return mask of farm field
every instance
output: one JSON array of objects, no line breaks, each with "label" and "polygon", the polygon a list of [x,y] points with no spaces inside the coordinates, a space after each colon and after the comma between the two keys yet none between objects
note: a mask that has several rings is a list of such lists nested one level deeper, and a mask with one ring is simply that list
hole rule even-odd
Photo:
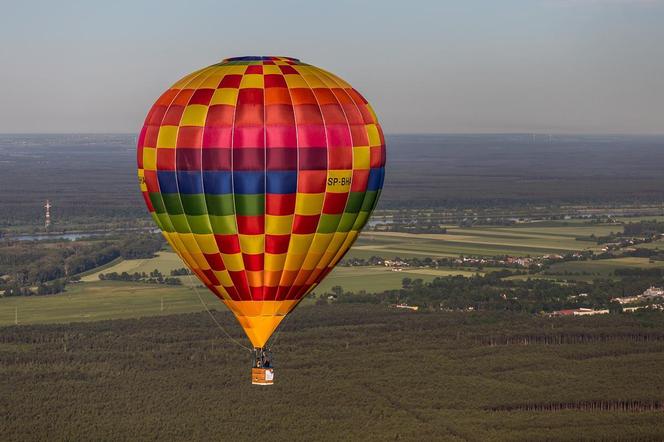
[{"label": "farm field", "polygon": [[558,280],[591,282],[598,277],[605,278],[611,278],[615,270],[627,268],[636,269],[659,268],[664,268],[664,261],[656,261],[651,263],[647,258],[627,257],[622,258],[599,260],[583,261],[579,262],[573,261],[554,264],[542,273],[510,276],[505,279],[510,280],[542,279],[551,280]]},{"label": "farm field", "polygon": [[537,274],[533,274],[517,275],[511,276],[504,278],[505,280],[524,281],[529,279],[534,280],[542,280],[557,281],[562,284],[564,284],[564,281],[592,282],[595,277],[591,275],[550,275],[539,273]]},{"label": "farm field", "polygon": [[[399,311],[382,306],[334,305],[299,307],[285,325],[274,348],[275,386],[258,388],[250,384],[250,353],[228,341],[203,313],[87,323],[0,328],[0,440],[42,440],[45,433],[50,440],[256,440],[256,434],[270,434],[270,440],[513,440],[660,440],[663,433],[661,368],[664,362],[663,315],[653,314],[551,319],[504,313],[439,313]],[[241,343],[246,341],[229,313],[216,313],[219,320]]]},{"label": "farm field", "polygon": [[448,229],[446,234],[415,234],[395,232],[365,232],[348,255],[349,257],[366,258],[375,255],[387,258],[396,256],[409,258],[426,256],[437,257],[455,257],[461,255],[488,256],[504,255],[523,256],[532,256],[582,250],[598,250],[602,248],[593,242],[576,240],[577,237],[594,235],[599,236],[622,230],[622,226],[610,225],[573,224],[563,227],[533,227],[536,223],[529,223],[528,227],[519,225],[507,227],[480,227],[466,228],[452,227]]},{"label": "farm field", "polygon": [[664,222],[664,216],[638,216],[636,217],[615,217],[614,219],[617,221],[627,223],[631,222],[652,221]]},{"label": "farm field", "polygon": [[664,251],[664,239],[661,239],[656,241],[650,242],[652,243],[639,244],[639,248],[654,249],[658,249]]},{"label": "farm field", "polygon": [[[66,292],[61,294],[46,296],[0,298],[0,325],[14,324],[17,308],[19,324],[57,323],[124,318],[135,318],[145,316],[179,313],[204,310],[191,287],[178,287],[140,283],[131,283],[115,281],[102,281],[94,283],[82,283],[69,285]],[[209,305],[215,305],[219,300],[206,290],[198,290]],[[164,303],[164,310],[161,309],[162,298]]]},{"label": "farm field", "polygon": [[549,274],[564,274],[565,272],[586,273],[596,276],[602,276],[606,277],[611,275],[617,268],[639,268],[643,269],[654,268],[664,268],[664,261],[658,261],[650,262],[648,258],[628,257],[622,258],[586,261],[580,262],[566,262],[554,264],[544,273]]},{"label": "farm field", "polygon": [[[177,254],[171,251],[163,251],[158,253],[155,258],[145,259],[123,260],[114,265],[99,271],[90,273],[81,278],[81,282],[92,282],[99,281],[99,273],[110,273],[115,272],[119,274],[125,272],[132,274],[136,272],[140,273],[144,272],[148,274],[156,269],[166,276],[170,275],[171,270],[187,267],[182,261]],[[184,284],[189,284],[189,278],[185,277],[181,279]]]},{"label": "farm field", "polygon": [[329,292],[332,287],[337,286],[342,286],[344,290],[357,292],[363,290],[370,292],[378,292],[393,289],[400,288],[402,283],[402,279],[406,277],[423,279],[425,281],[429,281],[435,277],[456,275],[471,276],[477,273],[470,270],[454,269],[404,268],[402,271],[396,272],[384,267],[363,266],[361,267],[336,267],[314,291],[315,293]]}]

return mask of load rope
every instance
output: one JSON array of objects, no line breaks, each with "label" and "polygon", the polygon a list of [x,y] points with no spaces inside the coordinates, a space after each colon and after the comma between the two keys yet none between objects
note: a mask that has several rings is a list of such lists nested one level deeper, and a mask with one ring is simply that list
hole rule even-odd
[{"label": "load rope", "polygon": [[231,336],[220,323],[210,310],[208,306],[205,302],[197,289],[195,282],[189,273],[188,274],[189,280],[194,291],[207,312],[214,322],[218,327],[232,342],[246,350],[253,352],[254,350],[244,345]]}]

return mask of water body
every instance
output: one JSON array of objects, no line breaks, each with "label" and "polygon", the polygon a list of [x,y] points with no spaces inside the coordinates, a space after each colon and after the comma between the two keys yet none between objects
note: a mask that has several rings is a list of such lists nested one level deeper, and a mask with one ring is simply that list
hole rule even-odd
[{"label": "water body", "polygon": [[44,234],[22,235],[8,237],[14,240],[23,241],[38,241],[59,239],[63,239],[73,241],[94,237],[108,236],[114,233],[112,232],[105,233],[99,232],[94,232],[90,233],[74,233],[52,234]]},{"label": "water body", "polygon": [[142,232],[149,233],[159,233],[159,230],[155,228],[151,228],[138,231],[134,230],[122,231],[117,231],[99,232],[101,231],[85,232],[59,233],[54,233],[48,234],[44,233],[36,234],[24,234],[12,236],[7,236],[4,238],[8,239],[22,241],[33,241],[56,240],[62,240],[77,241],[83,239],[95,238],[115,235],[125,233],[131,233],[129,232],[138,233]]}]

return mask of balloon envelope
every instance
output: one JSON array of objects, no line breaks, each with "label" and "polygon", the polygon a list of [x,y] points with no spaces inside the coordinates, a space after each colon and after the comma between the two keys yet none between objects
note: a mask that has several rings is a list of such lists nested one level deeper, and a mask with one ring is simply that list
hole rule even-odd
[{"label": "balloon envelope", "polygon": [[138,140],[138,173],[141,190],[149,211],[169,243],[193,272],[237,317],[255,348],[263,347],[280,322],[332,269],[353,244],[376,204],[383,184],[385,159],[385,141],[375,114],[366,100],[346,82],[329,72],[288,57],[238,57],[228,59],[185,76],[165,92],[149,111]]}]

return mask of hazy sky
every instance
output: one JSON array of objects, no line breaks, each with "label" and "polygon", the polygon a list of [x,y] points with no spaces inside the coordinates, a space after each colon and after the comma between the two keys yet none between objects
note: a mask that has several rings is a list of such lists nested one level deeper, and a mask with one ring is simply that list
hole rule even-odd
[{"label": "hazy sky", "polygon": [[347,80],[371,101],[387,132],[521,132],[664,133],[664,0],[533,0],[383,1],[341,0],[155,1],[125,0],[102,1],[0,1],[0,132],[137,132],[148,109],[161,92],[184,74],[232,55],[288,55],[333,71]]}]

